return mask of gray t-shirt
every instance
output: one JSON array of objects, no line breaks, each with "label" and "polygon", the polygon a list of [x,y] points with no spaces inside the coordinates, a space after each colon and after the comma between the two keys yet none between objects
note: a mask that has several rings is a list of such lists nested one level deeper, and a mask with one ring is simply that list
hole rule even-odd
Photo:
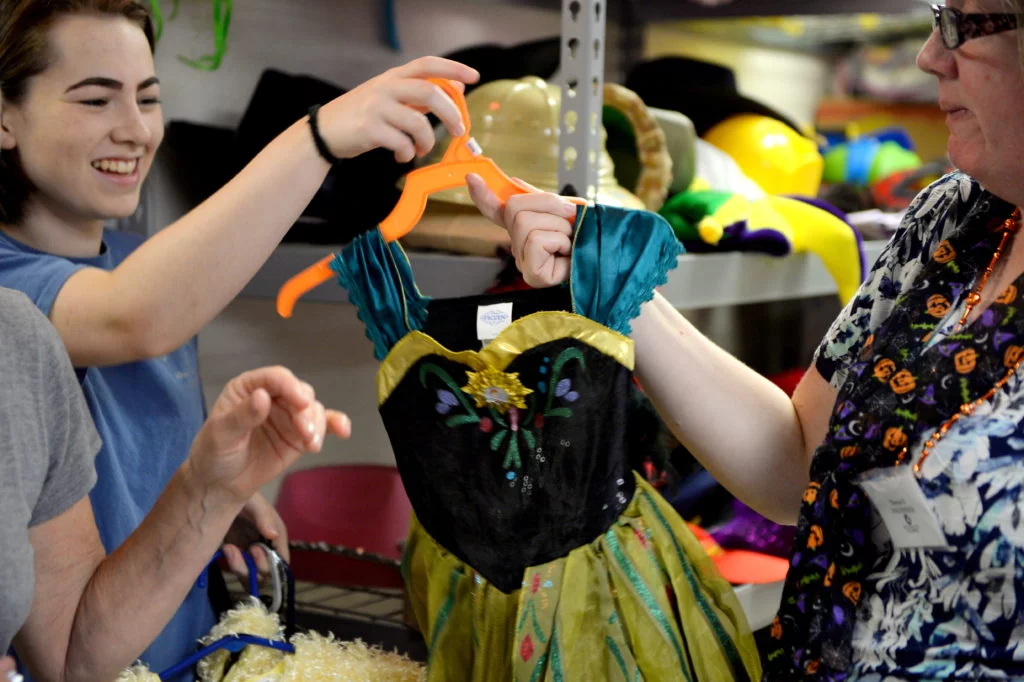
[{"label": "gray t-shirt", "polygon": [[0,287],[0,656],[4,653],[28,616],[34,592],[33,550],[29,542],[28,529],[59,516],[88,494],[96,479],[93,460],[101,444],[64,345],[52,325],[23,294]]}]

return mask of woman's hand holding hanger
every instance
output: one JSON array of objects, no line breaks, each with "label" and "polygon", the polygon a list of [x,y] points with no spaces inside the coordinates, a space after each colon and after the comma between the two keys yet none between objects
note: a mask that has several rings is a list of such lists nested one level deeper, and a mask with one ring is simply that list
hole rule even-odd
[{"label": "woman's hand holding hanger", "polygon": [[377,148],[385,148],[393,151],[397,162],[405,163],[428,153],[435,144],[435,134],[425,113],[430,112],[436,115],[455,138],[463,133],[465,125],[455,103],[437,86],[426,79],[443,78],[451,81],[460,89],[477,81],[479,77],[478,71],[460,63],[437,57],[424,57],[390,70],[366,82],[322,107],[318,117],[319,130],[330,152],[338,158],[350,158]]},{"label": "woman's hand holding hanger", "polygon": [[236,518],[225,539],[225,543],[222,548],[230,570],[241,579],[247,579],[249,571],[241,550],[248,550],[255,562],[261,579],[271,575],[271,566],[270,559],[262,548],[253,544],[268,541],[274,551],[286,562],[290,562],[290,553],[287,527],[272,503],[257,492],[250,498]]},{"label": "woman's hand holding hanger", "polygon": [[556,194],[535,190],[530,193],[514,195],[504,204],[478,175],[467,175],[467,183],[470,194],[482,214],[497,225],[503,227],[510,233],[512,253],[526,283],[533,287],[540,288],[558,285],[568,279],[574,221],[578,207],[569,200]]}]

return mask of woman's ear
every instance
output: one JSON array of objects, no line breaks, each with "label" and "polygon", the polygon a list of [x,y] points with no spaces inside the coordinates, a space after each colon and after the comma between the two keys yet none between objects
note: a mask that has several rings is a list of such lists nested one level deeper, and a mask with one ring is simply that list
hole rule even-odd
[{"label": "woman's ear", "polygon": [[15,138],[6,124],[4,103],[3,102],[2,93],[0,93],[0,150],[9,150],[13,149],[17,146]]}]

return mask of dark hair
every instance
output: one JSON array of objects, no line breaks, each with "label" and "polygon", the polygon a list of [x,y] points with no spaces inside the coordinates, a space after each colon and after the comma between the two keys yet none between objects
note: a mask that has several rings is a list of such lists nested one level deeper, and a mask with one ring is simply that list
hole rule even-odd
[{"label": "dark hair", "polygon": [[[154,29],[150,13],[145,4],[136,0],[0,0],[0,95],[3,103],[19,104],[23,101],[30,80],[46,70],[50,64],[51,56],[48,33],[54,22],[62,16],[75,15],[93,15],[122,17],[138,24],[145,34],[151,49],[155,47]],[[0,223],[17,224],[23,219],[25,204],[33,188],[22,170],[16,149],[11,152],[0,152]]]}]

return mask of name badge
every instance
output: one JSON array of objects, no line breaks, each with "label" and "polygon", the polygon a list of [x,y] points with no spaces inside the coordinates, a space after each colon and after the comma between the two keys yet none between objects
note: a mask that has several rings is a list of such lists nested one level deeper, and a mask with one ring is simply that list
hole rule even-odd
[{"label": "name badge", "polygon": [[858,483],[867,495],[884,522],[894,547],[900,549],[916,549],[921,548],[948,549],[949,545],[937,517],[925,497],[910,465],[869,471],[859,479]]}]

